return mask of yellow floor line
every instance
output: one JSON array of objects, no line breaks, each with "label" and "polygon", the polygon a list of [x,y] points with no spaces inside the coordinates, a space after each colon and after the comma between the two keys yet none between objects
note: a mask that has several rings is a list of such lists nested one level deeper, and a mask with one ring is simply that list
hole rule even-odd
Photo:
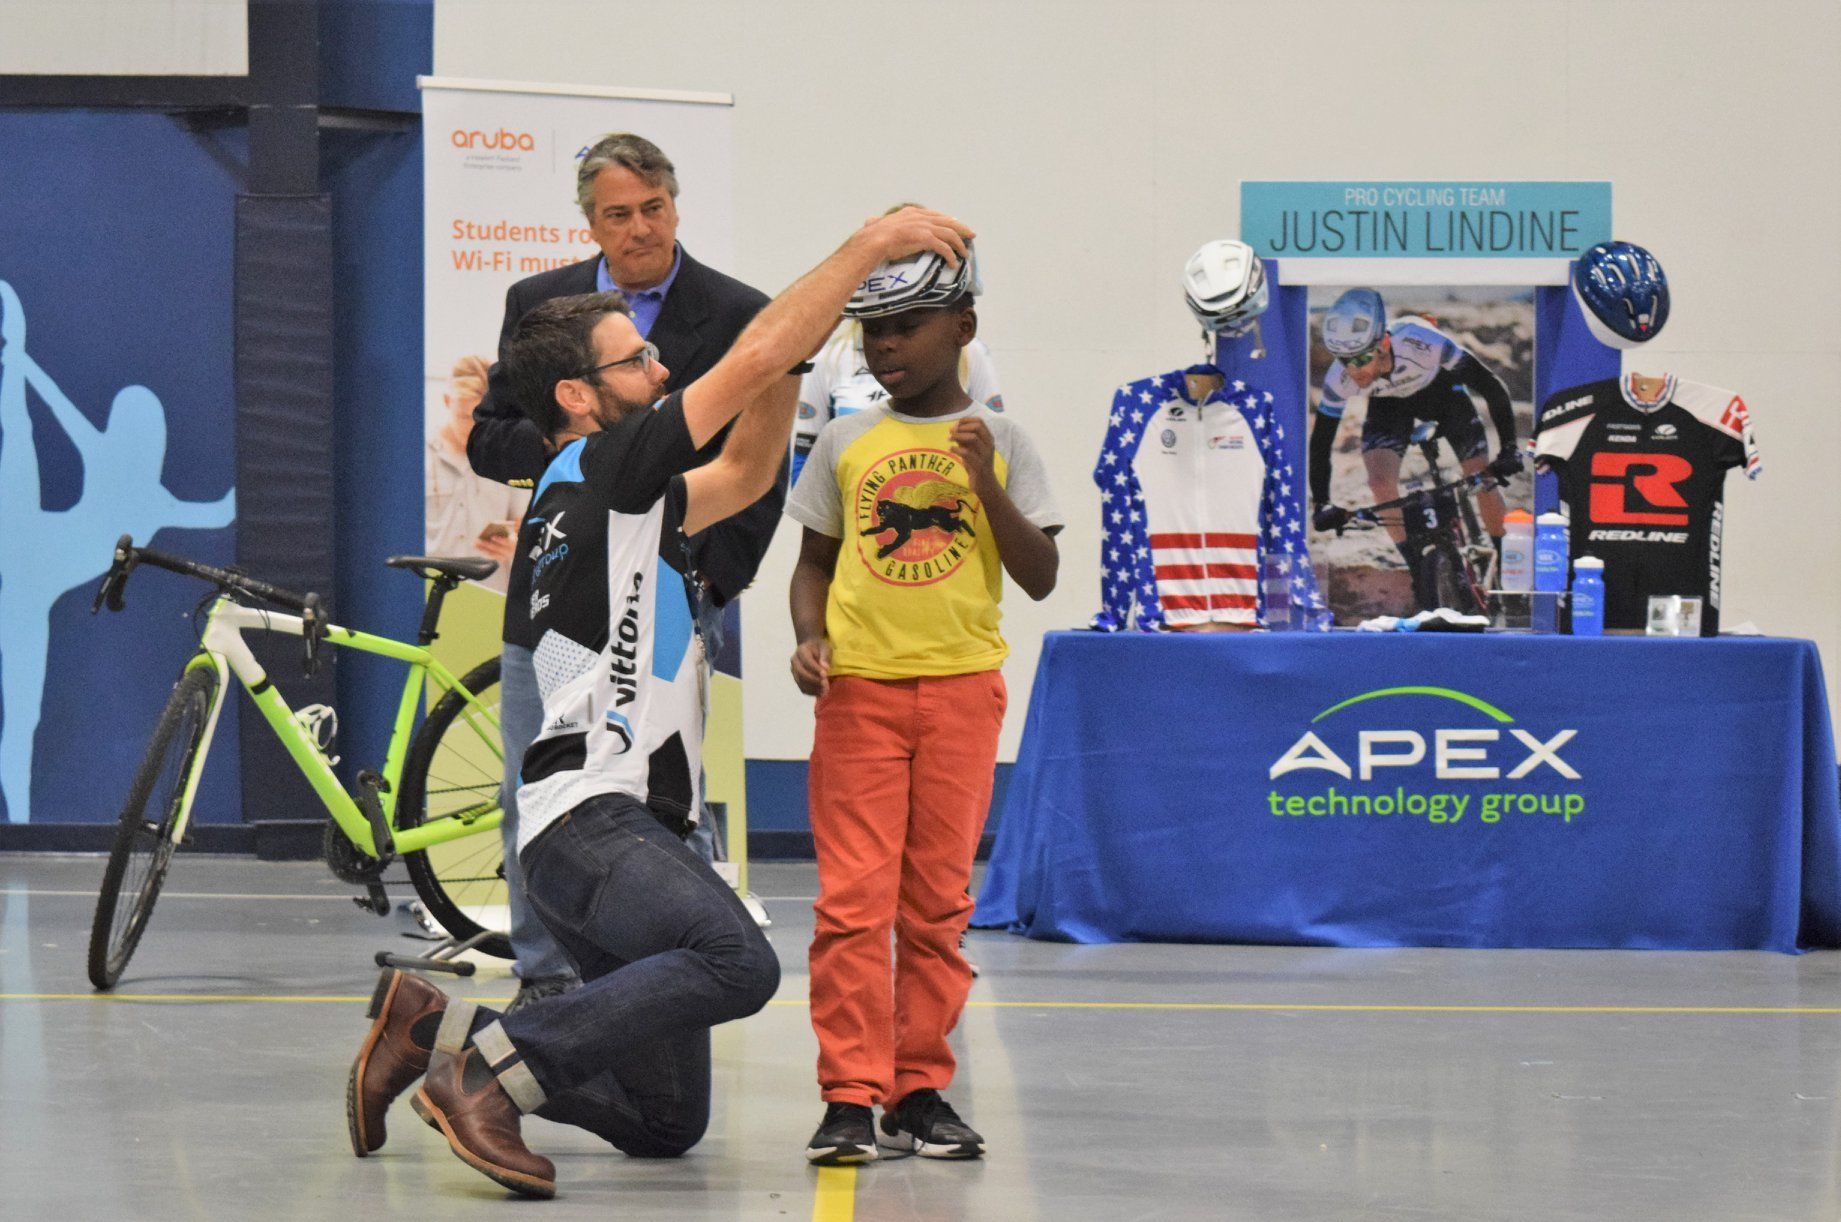
[{"label": "yellow floor line", "polygon": [[[971,1000],[969,1008],[1229,1012],[1419,1013],[1440,1014],[1570,1014],[1591,1015],[1640,1014],[1841,1016],[1841,1006],[1608,1005],[1314,1003],[1280,1002],[1187,1002],[1021,1001]],[[360,1004],[369,1000],[369,995],[291,995],[200,993],[0,993],[0,1001],[215,1002],[321,1004]],[[806,1008],[807,1000],[790,998],[771,1001],[772,1006]],[[480,996],[467,999],[492,1006],[510,1000],[504,997]]]},{"label": "yellow floor line", "polygon": [[851,1222],[854,1216],[854,1195],[858,1168],[851,1166],[817,1167],[817,1182],[811,1222]]}]

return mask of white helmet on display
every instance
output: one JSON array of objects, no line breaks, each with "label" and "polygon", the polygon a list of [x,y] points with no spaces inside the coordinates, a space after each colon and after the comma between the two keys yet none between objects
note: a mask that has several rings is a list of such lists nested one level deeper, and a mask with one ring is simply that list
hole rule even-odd
[{"label": "white helmet on display", "polygon": [[1269,304],[1269,286],[1262,261],[1249,245],[1235,240],[1224,239],[1209,242],[1197,250],[1186,263],[1183,276],[1186,303],[1204,330],[1235,337],[1247,332]]},{"label": "white helmet on display", "polygon": [[977,296],[983,291],[972,246],[968,241],[965,255],[957,268],[950,267],[941,255],[928,251],[879,265],[859,286],[844,309],[845,316],[858,319],[878,317],[913,309],[943,306],[965,295]]},{"label": "white helmet on display", "polygon": [[1360,355],[1375,347],[1386,334],[1387,321],[1384,303],[1379,293],[1369,288],[1354,288],[1343,293],[1324,315],[1321,332],[1324,346],[1334,356],[1340,358]]}]

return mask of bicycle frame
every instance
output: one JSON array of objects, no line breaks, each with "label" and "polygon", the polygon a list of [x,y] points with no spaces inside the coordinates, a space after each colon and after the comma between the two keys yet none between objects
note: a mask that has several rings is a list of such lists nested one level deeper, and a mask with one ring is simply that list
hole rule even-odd
[{"label": "bicycle frame", "polygon": [[[195,758],[173,834],[176,843],[183,835],[232,674],[241,684],[343,833],[364,853],[378,855],[367,818],[336,777],[326,757],[276,689],[241,635],[248,630],[300,636],[304,627],[300,616],[250,607],[221,596],[213,602],[199,652],[185,667],[213,666],[219,681],[205,736]],[[330,625],[324,639],[333,645],[391,658],[409,667],[381,774],[386,784],[377,794],[398,853],[414,852],[498,826],[502,817],[496,803],[464,809],[406,830],[396,830],[395,803],[417,713],[427,682],[447,692],[458,692],[485,723],[469,716],[468,723],[495,754],[500,751],[497,716],[424,647]]]}]

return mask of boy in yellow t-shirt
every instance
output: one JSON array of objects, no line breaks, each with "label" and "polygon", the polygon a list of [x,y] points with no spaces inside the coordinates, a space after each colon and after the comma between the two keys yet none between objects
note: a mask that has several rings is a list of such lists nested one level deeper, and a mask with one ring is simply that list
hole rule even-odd
[{"label": "boy in yellow t-shirt", "polygon": [[791,668],[801,691],[819,698],[808,789],[820,888],[810,963],[811,1018],[821,1047],[817,1075],[828,1110],[806,1153],[814,1164],[855,1163],[878,1157],[871,1106],[882,1104],[882,1144],[932,1157],[976,1158],[985,1144],[941,1096],[956,1067],[947,1040],[968,995],[972,973],[958,947],[973,905],[966,891],[988,804],[1006,697],[1000,666],[1008,650],[999,629],[1003,572],[1039,601],[1056,583],[1060,521],[1039,455],[1013,419],[972,403],[958,379],[959,352],[976,336],[971,260],[954,270],[929,255],[877,269],[846,311],[862,321],[865,363],[891,399],[824,427],[786,507],[806,529],[790,592],[797,645]]}]

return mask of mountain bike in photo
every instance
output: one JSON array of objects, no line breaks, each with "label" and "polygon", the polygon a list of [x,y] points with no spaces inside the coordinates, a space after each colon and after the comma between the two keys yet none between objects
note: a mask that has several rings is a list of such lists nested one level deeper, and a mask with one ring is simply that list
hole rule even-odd
[{"label": "mountain bike in photo", "polygon": [[1446,608],[1468,615],[1496,616],[1500,608],[1494,594],[1498,585],[1498,558],[1494,545],[1482,527],[1474,502],[1475,493],[1502,486],[1507,482],[1487,471],[1447,481],[1433,435],[1414,438],[1428,465],[1425,485],[1394,499],[1350,511],[1350,523],[1375,528],[1397,521],[1406,532],[1406,543],[1417,559],[1413,575],[1414,599],[1420,609]]},{"label": "mountain bike in photo", "polygon": [[[430,586],[415,643],[362,633],[329,622],[316,595],[289,592],[242,573],[135,546],[123,535],[91,610],[122,610],[125,587],[136,567],[151,566],[206,582],[215,589],[199,607],[205,614],[199,649],[182,669],[131,783],[100,889],[88,950],[88,976],[98,990],[114,986],[141,940],[175,853],[186,840],[192,809],[231,679],[241,685],[326,809],[323,855],[336,877],[367,889],[359,905],[382,916],[390,912],[383,873],[399,857],[427,912],[456,940],[478,939],[476,949],[510,959],[499,806],[502,754],[498,717],[499,660],[495,657],[457,678],[430,652],[444,598],[459,584],[491,575],[497,563],[483,558],[391,557],[386,564],[420,575]],[[338,717],[324,705],[290,709],[243,638],[250,631],[300,637],[303,667],[311,675],[324,646],[354,649],[402,662],[409,668],[381,768],[360,773],[350,794],[336,777],[329,752]]]}]

